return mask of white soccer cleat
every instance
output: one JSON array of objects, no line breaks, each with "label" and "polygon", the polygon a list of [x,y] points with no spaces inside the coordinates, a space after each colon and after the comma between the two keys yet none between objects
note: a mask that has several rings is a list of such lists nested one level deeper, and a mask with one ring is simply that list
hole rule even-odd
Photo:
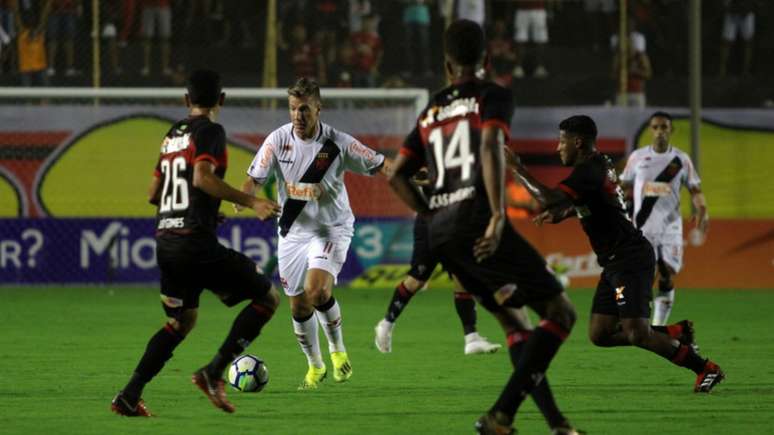
[{"label": "white soccer cleat", "polygon": [[488,342],[487,338],[480,336],[477,332],[465,335],[465,346],[464,351],[465,355],[493,353],[497,352],[502,346],[501,344]]},{"label": "white soccer cleat", "polygon": [[375,330],[375,337],[374,342],[377,349],[382,353],[391,353],[391,348],[392,330],[393,324],[390,323],[383,319],[376,325]]}]

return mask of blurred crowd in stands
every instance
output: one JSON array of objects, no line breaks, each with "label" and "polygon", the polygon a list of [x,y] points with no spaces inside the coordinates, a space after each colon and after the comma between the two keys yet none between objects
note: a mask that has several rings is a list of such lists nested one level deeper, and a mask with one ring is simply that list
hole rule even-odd
[{"label": "blurred crowd in stands", "polygon": [[[518,101],[527,104],[568,104],[683,105],[687,103],[689,0],[628,0],[627,24],[629,53],[626,92],[618,92],[619,0],[277,0],[277,86],[287,85],[299,76],[313,76],[326,87],[424,87],[432,90],[443,85],[441,32],[453,19],[468,18],[484,25],[489,39],[489,78],[514,89]],[[261,86],[264,77],[267,0],[100,0],[98,12],[88,0],[0,0],[0,86],[91,86],[93,82],[93,38],[99,38],[101,86],[178,86],[188,69],[206,64],[222,71],[230,86]],[[710,105],[760,105],[774,96],[773,75],[774,25],[774,2],[761,0],[703,0],[702,5],[702,66]]]}]

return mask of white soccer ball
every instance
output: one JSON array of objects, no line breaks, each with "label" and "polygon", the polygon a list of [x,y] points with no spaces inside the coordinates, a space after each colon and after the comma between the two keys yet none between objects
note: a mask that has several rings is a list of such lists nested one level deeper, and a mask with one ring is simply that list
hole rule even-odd
[{"label": "white soccer ball", "polygon": [[259,392],[265,387],[269,379],[268,369],[261,359],[253,355],[245,354],[237,358],[231,363],[228,373],[228,382],[234,389],[244,392]]}]

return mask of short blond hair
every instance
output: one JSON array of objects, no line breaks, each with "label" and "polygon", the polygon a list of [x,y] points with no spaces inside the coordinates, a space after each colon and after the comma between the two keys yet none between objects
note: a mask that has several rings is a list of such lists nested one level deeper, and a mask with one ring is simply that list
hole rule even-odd
[{"label": "short blond hair", "polygon": [[288,88],[288,95],[298,98],[313,97],[318,101],[321,101],[319,84],[314,80],[309,78],[303,77],[297,80],[292,86]]}]

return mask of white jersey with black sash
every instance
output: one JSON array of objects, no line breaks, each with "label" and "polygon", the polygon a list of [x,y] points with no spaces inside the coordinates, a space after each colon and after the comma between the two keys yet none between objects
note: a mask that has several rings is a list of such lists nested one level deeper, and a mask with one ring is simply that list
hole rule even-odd
[{"label": "white jersey with black sash", "polygon": [[351,237],[354,232],[354,219],[344,182],[344,171],[367,175],[375,173],[384,163],[384,156],[367,147],[350,135],[339,131],[324,123],[320,122],[312,139],[303,141],[293,130],[291,122],[272,132],[265,140],[246,173],[258,183],[264,184],[272,176],[277,177],[278,195],[282,210],[279,222],[279,234],[283,237],[290,235],[344,236]]}]

